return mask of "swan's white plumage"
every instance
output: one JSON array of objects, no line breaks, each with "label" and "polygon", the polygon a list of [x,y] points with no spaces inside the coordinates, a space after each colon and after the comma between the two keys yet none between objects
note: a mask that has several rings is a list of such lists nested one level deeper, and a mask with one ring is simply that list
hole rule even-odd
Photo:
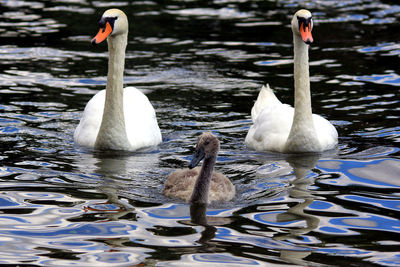
[{"label": "swan's white plumage", "polygon": [[298,11],[293,17],[292,22],[292,26],[294,45],[294,69],[295,91],[295,108],[289,106],[280,102],[268,85],[263,86],[252,109],[251,114],[253,124],[250,128],[246,137],[245,142],[247,146],[259,151],[271,151],[288,153],[295,152],[320,152],[335,148],[338,142],[338,135],[336,129],[330,122],[318,115],[312,114],[311,107],[308,54],[308,44],[312,42],[311,30],[312,28],[312,17],[310,12],[304,9]]},{"label": "swan's white plumage", "polygon": [[[248,146],[259,151],[266,151],[285,152],[287,139],[292,126],[294,113],[294,108],[286,104],[281,103],[270,88],[267,84],[267,86],[263,86],[255,103],[252,109],[252,117],[253,123],[246,137],[245,142]],[[313,114],[312,116],[316,133],[321,146],[326,150],[333,149],[337,143],[338,134],[334,126],[327,120],[319,115]],[[313,131],[313,129],[309,129],[309,131]]]},{"label": "swan's white plumage", "polygon": [[[127,136],[130,144],[127,144],[127,150],[136,150],[143,147],[147,147],[156,145],[160,143],[162,139],[159,127],[158,126],[155,111],[148,99],[141,91],[133,87],[126,87],[124,90],[124,96],[123,101],[125,124]],[[91,100],[87,104],[85,108],[80,122],[75,131],[74,139],[77,144],[87,147],[94,147],[102,120],[105,100],[106,90],[102,90],[93,96]]]},{"label": "swan's white plumage", "polygon": [[277,105],[281,105],[282,104],[276,97],[271,89],[270,88],[268,83],[266,86],[262,86],[257,99],[251,111],[251,117],[253,122],[255,122],[259,114],[268,106],[273,107]]}]

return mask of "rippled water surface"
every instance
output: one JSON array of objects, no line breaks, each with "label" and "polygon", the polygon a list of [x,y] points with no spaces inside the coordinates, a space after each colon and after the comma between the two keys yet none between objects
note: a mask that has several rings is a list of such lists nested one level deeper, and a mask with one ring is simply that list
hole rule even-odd
[{"label": "rippled water surface", "polygon": [[[4,1],[0,2],[0,171],[0,264],[25,264],[47,266],[145,265],[174,266],[221,266],[310,265],[400,265],[400,151],[400,73],[399,4],[395,1],[350,0],[346,1],[229,1],[118,1]],[[98,32],[97,23],[102,13],[109,7],[118,7],[128,13],[130,28],[124,83],[142,89],[155,107],[163,138],[161,146],[135,153],[99,153],[73,145],[73,132],[88,100],[105,86],[108,56],[106,43],[92,48],[89,40]],[[243,143],[251,122],[250,111],[262,84],[269,83],[283,102],[293,104],[292,38],[289,25],[292,14],[299,8],[311,9],[314,19],[314,42],[310,48],[310,65],[313,111],[329,119],[336,127],[340,135],[338,150],[320,155],[285,155],[250,151]],[[213,131],[222,143],[216,168],[227,175],[235,185],[237,193],[232,201],[200,209],[162,195],[162,186],[168,174],[178,168],[184,168],[190,159],[197,136],[204,131]],[[209,224],[203,225],[195,220],[205,216]]]}]

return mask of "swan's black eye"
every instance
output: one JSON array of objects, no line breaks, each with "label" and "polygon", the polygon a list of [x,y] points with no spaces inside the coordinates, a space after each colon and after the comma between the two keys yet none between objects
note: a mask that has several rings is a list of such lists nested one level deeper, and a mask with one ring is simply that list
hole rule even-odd
[{"label": "swan's black eye", "polygon": [[300,27],[303,26],[303,27],[304,32],[306,27],[311,28],[312,24],[312,17],[306,18],[297,16],[299,28],[301,31]]},{"label": "swan's black eye", "polygon": [[109,23],[113,30],[114,28],[114,22],[118,19],[117,15],[116,17],[104,17],[103,19],[103,16],[99,22],[99,27],[104,29],[106,25],[106,22],[110,22]]}]

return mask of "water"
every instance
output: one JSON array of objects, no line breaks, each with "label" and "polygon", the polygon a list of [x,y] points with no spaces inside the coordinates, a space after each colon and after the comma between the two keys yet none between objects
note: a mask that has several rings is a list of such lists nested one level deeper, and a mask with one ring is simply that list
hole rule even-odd
[{"label": "water", "polygon": [[[142,265],[177,266],[222,265],[226,266],[279,265],[399,265],[400,156],[399,61],[399,6],[396,1],[351,0],[347,1],[164,1],[160,4],[152,1],[129,2],[81,1],[1,1],[0,30],[0,161],[0,263],[51,266]],[[104,10],[111,7],[119,7],[127,13],[130,20],[130,31],[124,83],[141,88],[155,106],[164,142],[156,148],[136,153],[98,153],[73,145],[73,133],[87,100],[105,85],[108,55],[105,43],[93,48],[89,41],[97,32],[97,22]],[[290,156],[250,151],[243,143],[250,124],[250,110],[262,84],[268,82],[283,102],[293,103],[292,42],[289,24],[291,16],[300,7],[310,8],[315,19],[314,42],[310,49],[310,65],[313,111],[328,118],[340,133],[338,150],[317,156]],[[222,143],[216,168],[227,175],[236,187],[236,197],[228,203],[211,205],[206,210],[196,209],[191,222],[189,205],[162,195],[162,185],[168,174],[178,168],[184,168],[190,159],[197,136],[204,131],[213,131]],[[201,223],[206,215],[208,224]]]}]

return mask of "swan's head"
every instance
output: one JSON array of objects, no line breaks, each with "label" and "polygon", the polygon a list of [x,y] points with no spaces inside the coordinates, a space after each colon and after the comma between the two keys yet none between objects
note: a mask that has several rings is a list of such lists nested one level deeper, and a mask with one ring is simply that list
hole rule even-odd
[{"label": "swan's head", "polygon": [[310,45],[313,41],[313,38],[311,33],[313,26],[312,15],[310,11],[303,9],[301,9],[294,14],[291,24],[292,26],[292,30],[294,34],[298,34],[306,44]]},{"label": "swan's head", "polygon": [[100,29],[98,33],[91,41],[92,44],[98,44],[105,40],[109,36],[116,36],[120,34],[128,33],[128,21],[127,17],[124,12],[118,9],[109,9],[104,12],[99,22]]},{"label": "swan's head", "polygon": [[196,147],[195,153],[192,160],[189,164],[189,168],[191,169],[198,165],[198,164],[203,158],[214,155],[215,157],[218,153],[219,149],[219,141],[217,137],[211,133],[210,132],[206,132],[199,136],[198,141]]}]

